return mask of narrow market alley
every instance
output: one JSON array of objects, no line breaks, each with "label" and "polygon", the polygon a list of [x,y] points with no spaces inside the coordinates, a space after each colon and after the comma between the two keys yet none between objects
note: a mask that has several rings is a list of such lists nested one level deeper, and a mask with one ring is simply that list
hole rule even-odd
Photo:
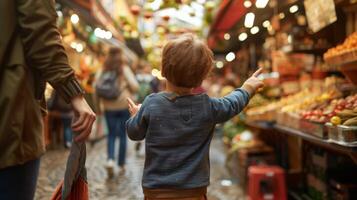
[{"label": "narrow market alley", "polygon": [[[135,151],[133,142],[129,142],[127,157],[126,171],[124,175],[116,175],[115,178],[108,180],[105,168],[106,156],[106,140],[102,140],[93,146],[88,145],[87,152],[87,163],[86,161],[90,195],[90,199],[95,200],[141,200],[143,197],[141,186],[141,179],[144,160],[143,151],[137,156]],[[211,184],[208,190],[208,198],[211,200],[239,200],[243,199],[242,191],[237,184],[237,181],[231,180],[230,176],[225,166],[226,155],[224,151],[224,147],[221,139],[217,138],[212,140],[211,157]],[[36,200],[48,200],[53,192],[57,184],[64,175],[66,159],[69,151],[64,149],[49,151],[42,157],[37,189],[35,197]]]}]

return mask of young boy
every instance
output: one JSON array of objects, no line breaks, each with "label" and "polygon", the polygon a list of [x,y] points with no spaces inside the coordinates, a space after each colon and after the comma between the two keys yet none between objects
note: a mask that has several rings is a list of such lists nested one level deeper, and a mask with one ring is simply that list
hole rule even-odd
[{"label": "young boy", "polygon": [[213,55],[209,48],[202,42],[198,40],[192,35],[188,34],[171,41],[164,47],[162,61],[162,75],[167,79],[165,92],[158,93],[149,95],[144,101],[142,105],[137,105],[128,98],[129,106],[132,116],[126,123],[126,127],[129,138],[136,141],[146,139],[146,157],[142,185],[146,200],[162,199],[189,200],[201,200],[206,199],[206,190],[209,183],[210,168],[209,157],[209,149],[215,125],[226,121],[241,112],[248,103],[250,98],[263,84],[257,77],[261,70],[259,70],[251,77],[242,86],[223,98],[211,98],[205,94],[192,94],[193,88],[199,86],[210,71],[213,61]]}]

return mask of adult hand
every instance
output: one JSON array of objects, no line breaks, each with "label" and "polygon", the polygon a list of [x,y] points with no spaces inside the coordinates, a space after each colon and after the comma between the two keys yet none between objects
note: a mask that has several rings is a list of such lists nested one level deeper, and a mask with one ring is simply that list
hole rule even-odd
[{"label": "adult hand", "polygon": [[244,89],[249,93],[252,95],[253,94],[260,88],[264,86],[263,80],[262,82],[258,77],[262,72],[262,68],[259,68],[251,77],[246,80],[242,87]]},{"label": "adult hand", "polygon": [[137,104],[133,102],[130,98],[127,98],[128,103],[129,107],[129,111],[131,115],[131,116],[135,116],[136,114],[139,110],[141,106],[141,104]]},{"label": "adult hand", "polygon": [[96,118],[96,116],[86,101],[83,96],[75,96],[71,101],[75,114],[74,120],[72,123],[72,129],[75,133],[76,132],[80,134],[74,139],[77,142],[81,142],[87,139],[92,130],[92,126]]}]

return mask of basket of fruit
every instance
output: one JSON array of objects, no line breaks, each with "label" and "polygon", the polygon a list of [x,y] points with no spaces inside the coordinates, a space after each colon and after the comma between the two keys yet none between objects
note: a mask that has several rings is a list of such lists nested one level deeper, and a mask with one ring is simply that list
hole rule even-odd
[{"label": "basket of fruit", "polygon": [[288,121],[288,123],[287,123],[290,128],[298,129],[300,128],[299,123],[300,119],[301,119],[299,115],[295,113],[288,113],[287,117]]},{"label": "basket of fruit", "polygon": [[323,55],[325,62],[331,65],[339,65],[355,61],[357,60],[357,32],[355,32],[345,39],[344,43],[340,44],[335,47],[330,49]]},{"label": "basket of fruit", "polygon": [[[336,113],[336,115],[331,118],[330,123],[326,124],[328,128],[328,132],[329,138],[332,142],[334,142],[345,145],[352,146],[357,146],[357,105],[356,107],[357,99],[357,95],[353,95],[346,98],[347,105],[345,109],[341,111]],[[351,104],[353,106],[348,106]]]},{"label": "basket of fruit", "polygon": [[339,125],[338,128],[338,141],[341,142],[342,142],[350,146],[357,146],[357,126],[349,126]]},{"label": "basket of fruit", "polygon": [[280,111],[282,112],[278,112],[277,121],[278,124],[283,125],[287,127],[295,129],[299,129],[299,125],[300,117],[298,114],[290,112],[286,112]]},{"label": "basket of fruit", "polygon": [[348,63],[344,65],[343,64],[340,68],[341,71],[349,81],[356,85],[357,83],[357,61],[353,61],[355,62]]},{"label": "basket of fruit", "polygon": [[324,123],[316,121],[307,120],[305,119],[301,119],[300,122],[300,128],[302,131],[315,136],[323,139],[327,139],[328,135],[327,134],[327,128],[324,124]]}]

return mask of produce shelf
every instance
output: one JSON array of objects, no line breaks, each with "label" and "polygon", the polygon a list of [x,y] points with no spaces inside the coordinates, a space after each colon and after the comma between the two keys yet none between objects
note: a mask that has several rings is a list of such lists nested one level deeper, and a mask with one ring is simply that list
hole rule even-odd
[{"label": "produce shelf", "polygon": [[357,153],[357,148],[355,147],[350,147],[336,144],[328,142],[328,140],[322,139],[314,136],[310,134],[305,133],[299,130],[294,129],[290,128],[280,125],[276,124],[273,128],[280,132],[290,135],[296,136],[320,146],[333,150],[344,153]]},{"label": "produce shelf", "polygon": [[299,130],[291,128],[277,124],[274,124],[271,122],[257,121],[259,122],[246,122],[247,126],[254,128],[266,130],[270,129],[271,130],[275,130],[281,133],[294,136],[299,137],[316,145],[332,150],[349,155],[355,157],[356,161],[357,164],[357,147],[344,146],[343,144],[338,144],[329,142],[327,139],[318,138],[318,137],[312,135]]},{"label": "produce shelf", "polygon": [[263,129],[272,129],[274,128],[274,124],[276,123],[264,121],[258,121],[250,122],[252,121],[247,121],[244,123],[248,126],[252,128]]},{"label": "produce shelf", "polygon": [[293,49],[289,52],[287,53],[299,53],[310,54],[321,55],[327,51],[328,50],[327,48],[323,48],[309,49],[305,49],[299,48],[301,49],[295,48],[297,49]]},{"label": "produce shelf", "polygon": [[321,55],[325,53],[329,48],[327,47],[307,47],[296,45],[297,46],[289,45],[285,45],[287,46],[283,46],[280,50],[285,53],[299,53],[308,54]]}]

